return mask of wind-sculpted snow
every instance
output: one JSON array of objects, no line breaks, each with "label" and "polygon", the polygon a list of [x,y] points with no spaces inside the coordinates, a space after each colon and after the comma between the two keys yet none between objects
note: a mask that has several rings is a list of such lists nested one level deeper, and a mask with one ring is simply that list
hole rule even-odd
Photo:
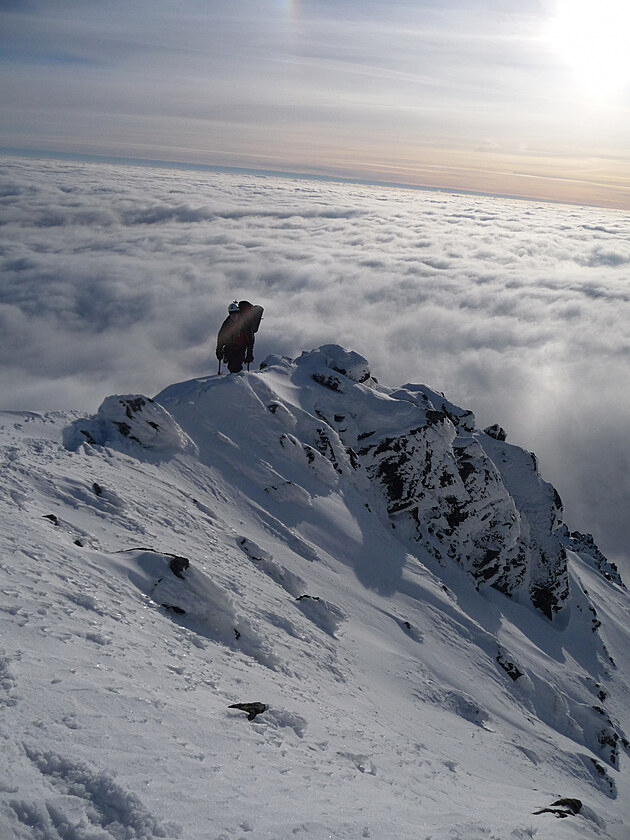
[{"label": "wind-sculpted snow", "polygon": [[136,443],[147,449],[162,453],[194,452],[194,445],[186,436],[163,408],[152,400],[139,395],[112,396],[105,399],[94,417],[89,419],[81,419],[67,429],[64,436],[64,442],[68,449],[76,449],[82,443],[87,442],[99,445],[109,445],[119,448],[123,445]]},{"label": "wind-sculpted snow", "polygon": [[[476,429],[473,412],[458,407],[431,389],[414,384],[395,389],[381,387],[371,376],[367,359],[334,345],[327,345],[292,361],[273,357],[266,360],[258,380],[202,380],[165,390],[157,398],[202,450],[206,427],[212,426],[214,435],[227,432],[225,401],[234,424],[238,415],[255,415],[248,470],[260,469],[261,448],[267,451],[275,444],[276,453],[264,489],[277,503],[296,507],[312,505],[312,479],[288,481],[282,462],[288,460],[306,466],[323,482],[348,483],[369,497],[378,494],[397,536],[419,557],[442,564],[456,562],[469,573],[477,586],[489,585],[516,599],[526,600],[550,618],[560,611],[569,597],[566,551],[559,534],[562,506],[556,491],[540,477],[535,456]],[[320,465],[322,455],[328,465],[325,469]],[[225,398],[217,396],[219,386]]]},{"label": "wind-sculpted snow", "polygon": [[330,344],[297,358],[269,357],[262,371],[197,379],[170,386],[153,400],[139,394],[107,398],[94,418],[70,413],[0,413],[0,836],[18,840],[151,840],[162,837],[198,840],[373,838],[468,840],[552,837],[556,840],[626,839],[630,818],[628,589],[590,537],[563,525],[560,501],[529,451],[507,443],[502,429],[477,430],[474,414],[424,385],[381,386],[363,357]]}]

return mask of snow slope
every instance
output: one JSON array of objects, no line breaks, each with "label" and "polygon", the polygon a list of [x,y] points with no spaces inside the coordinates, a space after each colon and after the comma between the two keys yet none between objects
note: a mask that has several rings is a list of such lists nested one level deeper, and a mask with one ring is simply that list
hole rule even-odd
[{"label": "snow slope", "polygon": [[557,494],[540,476],[534,456],[502,439],[501,430],[479,431],[472,415],[425,386],[382,387],[372,379],[366,359],[335,346],[326,346],[293,360],[271,356],[260,372],[200,379],[171,386],[152,400],[140,395],[106,398],[98,414],[4,412],[0,417],[0,500],[3,524],[0,561],[0,837],[34,840],[99,840],[164,837],[191,840],[390,838],[415,840],[628,837],[629,621],[630,599],[622,580],[586,535],[568,533]]}]

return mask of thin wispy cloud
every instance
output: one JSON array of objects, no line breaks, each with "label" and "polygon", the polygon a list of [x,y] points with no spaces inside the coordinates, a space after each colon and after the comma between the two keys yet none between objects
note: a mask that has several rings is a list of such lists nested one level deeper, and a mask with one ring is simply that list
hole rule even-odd
[{"label": "thin wispy cloud", "polygon": [[593,530],[603,547],[618,555],[627,550],[626,512],[630,488],[627,442],[630,400],[626,392],[630,346],[627,329],[629,303],[630,223],[619,212],[475,197],[272,178],[3,158],[0,172],[2,263],[0,306],[1,407],[5,409],[77,409],[93,412],[107,394],[136,392],[151,396],[170,383],[215,372],[214,340],[232,298],[248,297],[266,308],[256,347],[257,363],[271,352],[293,356],[324,343],[339,343],[368,357],[374,374],[388,385],[420,381],[446,393],[450,399],[476,412],[480,425],[501,422],[513,442],[537,452],[545,477],[556,484],[568,507],[572,527]]},{"label": "thin wispy cloud", "polygon": [[628,30],[623,0],[551,0],[446,2],[394,0],[386,4],[313,0],[265,2],[135,0],[133,4],[112,0],[78,5],[72,0],[51,3],[0,4],[0,48],[3,58],[3,84],[0,90],[0,147],[272,169],[531,196],[630,207],[630,170],[627,159],[630,125],[630,58],[617,33]]}]

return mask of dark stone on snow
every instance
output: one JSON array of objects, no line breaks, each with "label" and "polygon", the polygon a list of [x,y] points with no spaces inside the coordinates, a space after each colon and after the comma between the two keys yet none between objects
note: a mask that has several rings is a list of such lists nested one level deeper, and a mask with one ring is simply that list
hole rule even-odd
[{"label": "dark stone on snow", "polygon": [[173,574],[182,579],[184,579],[183,574],[190,566],[190,561],[185,557],[166,552],[160,552],[152,548],[146,547],[132,547],[134,548],[124,549],[117,552],[118,553],[129,553],[133,551],[142,551],[161,555],[172,558],[169,564],[169,566]]},{"label": "dark stone on snow", "polygon": [[336,472],[342,475],[342,470],[337,459],[334,446],[324,427],[316,429],[316,438],[315,442],[317,449],[332,465]]},{"label": "dark stone on snow", "polygon": [[189,560],[187,558],[179,556],[173,556],[171,562],[170,560],[169,566],[174,575],[181,579],[184,579],[183,572],[189,568],[190,564]]},{"label": "dark stone on snow", "polygon": [[92,485],[92,489],[95,495],[100,497],[103,493],[103,488],[96,482],[95,481]]},{"label": "dark stone on snow", "polygon": [[47,514],[49,515],[44,515],[43,518],[45,518],[51,521],[56,526],[60,525],[59,524],[58,518],[56,515],[52,514]]},{"label": "dark stone on snow", "polygon": [[441,411],[428,409],[427,408],[426,415],[427,426],[432,426],[440,424],[445,422],[448,418],[448,417],[445,411]]},{"label": "dark stone on snow", "polygon": [[319,373],[314,373],[312,376],[313,380],[319,384],[331,390],[338,392],[342,392],[341,381],[336,377],[331,375],[327,376]]},{"label": "dark stone on snow", "polygon": [[360,466],[360,460],[356,452],[350,447],[346,449],[350,462],[352,469],[358,469]]},{"label": "dark stone on snow", "polygon": [[544,614],[547,618],[552,619],[555,612],[560,610],[559,601],[551,585],[533,585],[530,589],[530,595],[532,604]]},{"label": "dark stone on snow", "polygon": [[145,399],[141,397],[130,399],[122,401],[126,406],[125,412],[128,417],[132,420],[132,412],[137,413],[141,411],[144,406],[148,402],[152,403],[154,401],[149,399],[145,400]]},{"label": "dark stone on snow", "polygon": [[255,719],[257,715],[261,714],[269,708],[266,704],[259,702],[254,702],[250,703],[238,703],[230,705],[228,708],[241,710],[247,713],[248,719],[251,721]]},{"label": "dark stone on snow", "polygon": [[470,456],[466,454],[464,449],[454,447],[454,453],[457,458],[457,466],[458,472],[463,483],[466,484],[467,479],[476,472],[475,467],[472,462]]},{"label": "dark stone on snow", "polygon": [[308,463],[311,464],[315,461],[315,455],[314,451],[310,446],[306,445],[303,446],[304,450]]},{"label": "dark stone on snow", "polygon": [[569,532],[565,525],[564,534],[564,539],[566,547],[577,553],[583,553],[589,555],[592,559],[596,567],[604,578],[620,586],[625,589],[625,585],[620,575],[618,568],[614,562],[608,560],[606,556],[600,551],[591,534],[584,534],[578,531]]},{"label": "dark stone on snow", "polygon": [[548,807],[533,813],[537,815],[546,813],[550,813],[559,818],[564,818],[577,815],[581,810],[583,806],[582,802],[578,799],[572,798],[561,798]]},{"label": "dark stone on snow", "polygon": [[505,670],[509,677],[514,681],[518,680],[518,678],[522,676],[523,672],[513,663],[509,661],[504,659],[501,653],[499,653],[496,658],[497,663]]},{"label": "dark stone on snow", "polygon": [[187,611],[177,606],[164,603],[160,605],[165,609],[174,613],[178,615],[185,615]]},{"label": "dark stone on snow", "polygon": [[321,599],[317,596],[311,596],[307,594],[302,594],[296,598],[296,601],[300,601],[304,599],[307,599],[315,601],[319,601]]},{"label": "dark stone on snow", "polygon": [[336,367],[331,368],[340,374],[349,377],[347,378],[353,379],[359,383],[362,383],[370,379],[370,372],[368,371],[358,380],[354,379],[354,377],[350,375],[348,371],[344,369]]},{"label": "dark stone on snow", "polygon": [[498,441],[502,442],[506,441],[507,435],[504,429],[498,424],[494,424],[484,429],[484,433]]}]

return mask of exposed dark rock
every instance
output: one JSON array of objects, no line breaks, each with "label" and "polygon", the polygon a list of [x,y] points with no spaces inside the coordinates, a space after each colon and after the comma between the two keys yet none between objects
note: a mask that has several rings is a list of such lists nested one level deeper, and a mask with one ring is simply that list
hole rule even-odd
[{"label": "exposed dark rock", "polygon": [[603,789],[609,797],[614,798],[617,796],[617,792],[615,783],[611,777],[608,774],[605,768],[594,758],[590,758],[590,762],[592,766],[603,785]]},{"label": "exposed dark rock", "polygon": [[505,659],[500,652],[496,657],[497,663],[501,666],[512,680],[515,681],[519,679],[519,677],[523,676],[523,672],[513,663]]},{"label": "exposed dark rock", "polygon": [[445,422],[449,419],[445,411],[439,410],[434,410],[428,409],[426,412],[426,421],[428,426],[438,425]]},{"label": "exposed dark rock", "polygon": [[466,484],[468,478],[475,474],[475,466],[470,456],[466,454],[466,450],[461,448],[454,447],[453,451],[457,459],[458,472],[463,483]]},{"label": "exposed dark rock", "polygon": [[360,460],[357,454],[351,447],[347,447],[346,450],[350,463],[351,467],[356,470],[360,468]]},{"label": "exposed dark rock", "polygon": [[[449,422],[445,412],[423,410],[433,425],[416,426],[397,436],[388,436],[359,448],[358,457],[373,485],[383,488],[389,514],[424,551],[437,559],[452,558],[470,572],[477,586],[491,586],[512,598],[521,592],[532,604],[550,618],[561,609],[569,594],[566,555],[554,529],[558,527],[560,512],[554,489],[539,477],[530,454],[515,447],[510,447],[509,457],[501,450],[484,450],[479,437],[463,430],[458,435]],[[506,463],[516,466],[516,470],[502,474],[501,466]],[[516,495],[512,495],[510,483],[516,474]]]},{"label": "exposed dark rock", "polygon": [[[332,465],[336,472],[342,474],[343,471],[340,465],[340,455],[337,453],[336,448],[327,431],[326,428],[320,427],[315,431],[315,445],[317,449]],[[332,434],[336,437],[336,433],[331,430]]]},{"label": "exposed dark rock", "polygon": [[141,443],[140,439],[135,435],[131,435],[131,426],[127,423],[123,421],[111,421],[113,425],[117,427],[119,431],[122,436],[134,441],[138,443]]},{"label": "exposed dark rock", "polygon": [[587,560],[601,573],[604,578],[626,589],[626,587],[620,575],[618,568],[614,562],[608,560],[604,554],[600,551],[591,534],[584,534],[577,531],[570,532],[565,525],[561,530],[561,537],[565,546]]},{"label": "exposed dark rock", "polygon": [[333,367],[332,369],[341,374],[359,383],[363,383],[370,379],[370,374],[369,370],[360,375],[357,379],[356,376],[353,372],[337,367]]},{"label": "exposed dark rock", "polygon": [[166,555],[168,556],[172,556],[169,566],[174,575],[183,580],[184,578],[183,572],[189,568],[190,564],[189,560],[184,557],[173,555]]},{"label": "exposed dark rock", "polygon": [[144,449],[153,450],[163,456],[171,456],[179,451],[196,452],[196,447],[165,409],[154,401],[146,397],[135,395],[120,396],[116,395],[105,398],[96,415],[76,421],[66,428],[63,433],[64,446],[73,452],[87,442],[93,445],[106,446],[115,448],[121,447],[128,451],[130,441],[139,445]]},{"label": "exposed dark rock", "polygon": [[544,614],[547,618],[552,619],[554,614],[558,609],[559,600],[556,596],[554,589],[551,585],[534,584],[530,588],[530,592],[532,604]]},{"label": "exposed dark rock", "polygon": [[129,418],[132,419],[132,413],[139,413],[147,403],[154,403],[151,399],[138,396],[139,397],[121,399],[121,403],[126,404],[126,413]]},{"label": "exposed dark rock", "polygon": [[314,373],[312,376],[313,380],[319,384],[333,391],[342,392],[341,382],[338,377],[331,375],[326,375],[319,373]]},{"label": "exposed dark rock", "polygon": [[131,427],[126,423],[122,421],[113,421],[115,426],[116,426],[121,434],[125,437],[129,436],[130,430],[131,432]]},{"label": "exposed dark rock", "polygon": [[141,551],[160,555],[172,558],[169,563],[169,567],[173,574],[179,578],[184,580],[183,572],[187,570],[190,566],[190,561],[185,557],[166,552],[162,552],[148,547],[135,547],[121,550],[116,553],[129,553],[135,551]]},{"label": "exposed dark rock", "polygon": [[95,481],[92,485],[92,490],[96,496],[102,496],[103,492],[103,488],[96,482]]},{"label": "exposed dark rock", "polygon": [[559,818],[564,818],[577,815],[582,810],[583,804],[579,799],[573,798],[563,798],[556,801],[550,806],[533,813],[536,815],[550,813]]},{"label": "exposed dark rock", "polygon": [[53,514],[48,514],[41,517],[50,520],[55,526],[59,526],[59,521],[57,516]]},{"label": "exposed dark rock", "polygon": [[185,615],[187,611],[177,606],[164,603],[160,605],[165,609],[174,613],[178,615]]},{"label": "exposed dark rock", "polygon": [[253,721],[257,715],[261,714],[269,708],[265,703],[258,702],[238,703],[230,705],[228,708],[241,710],[247,713],[248,720]]},{"label": "exposed dark rock", "polygon": [[506,441],[507,435],[504,429],[498,424],[494,424],[484,429],[485,433],[496,440],[501,442]]}]

